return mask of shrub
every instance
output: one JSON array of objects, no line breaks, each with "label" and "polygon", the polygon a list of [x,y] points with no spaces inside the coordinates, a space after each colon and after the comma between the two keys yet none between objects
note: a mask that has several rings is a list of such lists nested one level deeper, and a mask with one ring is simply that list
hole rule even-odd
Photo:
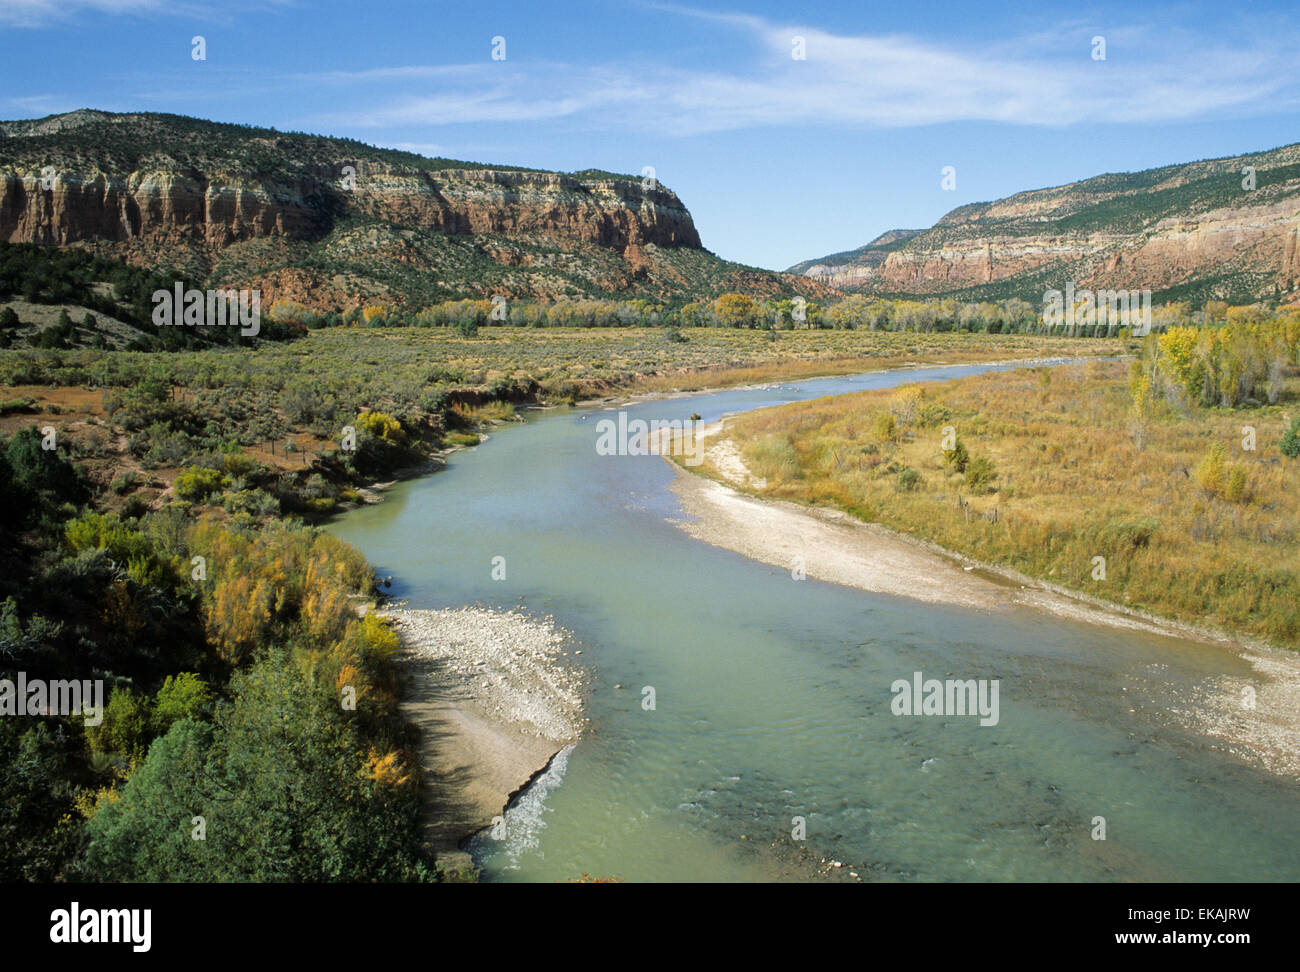
[{"label": "shrub", "polygon": [[967,486],[973,493],[982,494],[994,491],[993,483],[998,477],[998,473],[992,461],[986,457],[981,456],[970,459],[965,472],[965,482]]},{"label": "shrub", "polygon": [[924,394],[920,387],[910,386],[899,390],[894,396],[889,407],[900,427],[906,428],[914,424],[920,415]]},{"label": "shrub", "polygon": [[909,467],[905,467],[899,471],[896,478],[897,488],[901,491],[913,491],[920,487],[921,477],[918,471]]},{"label": "shrub", "polygon": [[137,519],[145,515],[149,510],[148,504],[140,497],[136,495],[131,495],[122,506],[122,515],[124,519]]},{"label": "shrub", "polygon": [[29,396],[22,397],[0,401],[0,415],[6,415],[18,413],[30,413],[37,410],[32,407],[35,403],[36,399]]},{"label": "shrub", "polygon": [[137,486],[139,481],[139,477],[137,473],[133,471],[127,471],[120,476],[115,478],[110,484],[110,488],[112,492],[118,495],[124,495],[133,491]]},{"label": "shrub", "polygon": [[1290,458],[1300,457],[1300,414],[1293,419],[1289,428],[1282,438],[1280,444],[1280,448],[1284,455]]},{"label": "shrub", "polygon": [[129,576],[140,585],[171,588],[176,586],[175,571],[142,531],[123,522],[116,513],[103,514],[87,511],[77,518],[69,521],[64,528],[64,538],[69,551],[74,555],[89,551],[104,551],[117,568],[125,568]]},{"label": "shrub", "polygon": [[1244,467],[1237,465],[1232,467],[1228,475],[1224,491],[1224,498],[1231,502],[1242,502],[1246,496],[1247,479]]},{"label": "shrub", "polygon": [[232,514],[243,513],[259,518],[280,515],[281,505],[278,498],[264,490],[255,488],[229,493],[222,497],[222,507]]},{"label": "shrub", "polygon": [[944,451],[944,463],[951,470],[959,474],[966,475],[970,462],[970,456],[962,440],[956,439],[953,449]]},{"label": "shrub", "polygon": [[877,438],[885,442],[892,442],[897,437],[897,427],[894,416],[889,412],[882,412],[877,415],[874,424],[874,431]]},{"label": "shrub", "polygon": [[386,663],[397,653],[401,646],[400,638],[386,620],[371,612],[359,621],[350,623],[344,641],[344,648],[362,657],[370,668]]},{"label": "shrub", "polygon": [[387,413],[376,411],[370,411],[358,415],[355,425],[361,430],[372,436],[399,445],[406,443],[406,435],[398,420]]},{"label": "shrub", "polygon": [[214,493],[219,492],[227,481],[225,476],[217,470],[192,466],[178,475],[173,483],[174,491],[179,498],[192,502],[202,502]]},{"label": "shrub", "polygon": [[238,477],[246,477],[258,470],[259,465],[256,459],[244,452],[227,452],[222,457],[222,463],[224,472],[231,476]]},{"label": "shrub", "polygon": [[1211,495],[1218,495],[1223,492],[1226,480],[1226,452],[1221,443],[1214,443],[1209,452],[1198,466],[1196,470],[1196,479],[1201,489]]},{"label": "shrub", "polygon": [[99,726],[86,726],[86,734],[94,753],[119,756],[129,762],[138,762],[143,760],[148,745],[151,717],[148,700],[128,687],[117,685],[112,688],[108,703],[104,708]]},{"label": "shrub", "polygon": [[186,718],[202,721],[208,718],[214,699],[213,693],[202,679],[195,673],[181,673],[175,676],[167,676],[162,686],[157,692],[152,717],[152,729],[158,735],[165,735],[174,723]]},{"label": "shrub", "polygon": [[919,415],[919,424],[925,427],[934,427],[946,422],[951,418],[951,411],[947,406],[939,402],[929,402],[922,405]]}]

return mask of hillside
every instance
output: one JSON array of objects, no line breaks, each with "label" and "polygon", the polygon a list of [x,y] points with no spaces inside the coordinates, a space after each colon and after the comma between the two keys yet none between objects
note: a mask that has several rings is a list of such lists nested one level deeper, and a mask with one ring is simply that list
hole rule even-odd
[{"label": "hillside", "polygon": [[[1292,295],[1300,285],[1300,262],[1297,258],[1297,224],[1300,219],[1300,143],[1258,153],[1119,174],[1107,174],[1063,186],[1022,192],[998,201],[966,205],[949,212],[930,229],[903,237],[888,233],[864,247],[797,264],[790,270],[836,286],[897,295],[956,295],[975,299],[1022,298],[1037,302],[1044,291],[1072,280],[1077,287],[1150,288],[1158,299],[1250,301]],[[1255,188],[1243,188],[1245,166],[1255,169]]]},{"label": "hillside", "polygon": [[786,272],[801,274],[838,287],[853,288],[873,275],[885,261],[889,254],[913,237],[926,231],[922,229],[897,229],[888,231],[861,247],[828,255],[819,259],[803,261],[789,268]]},{"label": "hillside", "polygon": [[[792,278],[723,261],[704,250],[688,209],[663,185],[643,186],[641,178],[591,170],[567,173],[463,162],[368,146],[355,141],[158,114],[120,114],[83,110],[30,121],[0,122],[0,241],[85,248],[139,267],[173,270],[195,284],[261,288],[264,306],[284,297],[318,309],[345,309],[377,298],[419,306],[436,300],[502,294],[510,297],[631,296],[667,300],[739,290],[763,296],[791,291]],[[809,298],[827,292],[803,282]]]}]

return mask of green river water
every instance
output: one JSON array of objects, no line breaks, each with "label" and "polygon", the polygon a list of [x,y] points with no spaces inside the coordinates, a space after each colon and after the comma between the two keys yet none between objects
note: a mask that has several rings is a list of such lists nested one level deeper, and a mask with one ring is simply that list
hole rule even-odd
[{"label": "green river water", "polygon": [[[488,880],[566,880],[584,873],[634,880],[761,880],[814,877],[799,856],[840,861],[864,880],[977,881],[1255,881],[1300,879],[1300,788],[1223,752],[1223,745],[1183,728],[1180,716],[1220,673],[1254,678],[1250,665],[1227,648],[1056,619],[1036,611],[983,611],[929,604],[807,580],[694,540],[668,520],[683,516],[669,485],[676,473],[658,456],[598,456],[596,422],[613,411],[562,409],[531,413],[526,423],[497,430],[477,449],[455,454],[444,472],[394,486],[384,503],[347,513],[331,529],[360,548],[412,608],[483,604],[550,614],[582,642],[582,661],[595,671],[588,732],[512,807],[504,840],[476,839],[470,847]],[[725,414],[794,400],[976,373],[986,365],[872,374],[637,403],[626,408],[630,418],[715,420]],[[977,717],[894,716],[890,685],[918,671],[928,678],[999,679],[999,722],[982,727]],[[806,842],[789,844],[794,817],[806,819]],[[506,557],[507,581],[492,580],[492,558]],[[643,686],[655,687],[656,709],[641,708]],[[1093,817],[1106,818],[1106,840],[1093,840]]]}]

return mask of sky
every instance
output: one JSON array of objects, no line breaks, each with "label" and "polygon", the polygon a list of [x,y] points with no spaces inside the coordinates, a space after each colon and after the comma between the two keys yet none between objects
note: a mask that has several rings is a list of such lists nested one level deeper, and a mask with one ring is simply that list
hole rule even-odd
[{"label": "sky", "polygon": [[0,0],[0,119],[32,118],[85,107],[114,111],[159,111],[338,136],[455,159],[572,171],[590,168],[641,174],[647,167],[690,208],[705,246],[724,258],[771,269],[862,245],[888,229],[927,227],[954,207],[1095,175],[1256,151],[1300,141],[1300,6],[1294,1],[1141,3],[810,0],[798,3],[547,2],[327,0]]}]

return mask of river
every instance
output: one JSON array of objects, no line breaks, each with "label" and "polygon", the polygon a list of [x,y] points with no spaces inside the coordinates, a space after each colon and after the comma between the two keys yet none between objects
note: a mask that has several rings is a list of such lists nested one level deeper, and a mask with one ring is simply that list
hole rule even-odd
[{"label": "river", "polygon": [[[1228,648],[1054,618],[1040,612],[991,612],[928,604],[804,579],[694,540],[668,521],[683,514],[669,485],[676,473],[658,456],[598,456],[596,422],[613,412],[568,408],[532,412],[525,423],[498,429],[477,449],[454,454],[444,472],[395,485],[384,503],[347,513],[330,530],[359,548],[415,609],[477,603],[549,614],[581,640],[581,661],[596,671],[588,732],[512,810],[505,840],[476,839],[471,848],[487,880],[558,881],[589,875],[636,880],[762,880],[811,877],[803,859],[837,861],[865,881],[1255,881],[1300,880],[1300,787],[1227,754],[1219,743],[1184,728],[1181,716],[1222,672],[1252,678],[1250,665]],[[729,413],[815,397],[972,374],[1002,366],[975,365],[888,372],[648,401],[627,406],[628,418],[713,421]],[[891,713],[891,684],[919,671],[930,677],[999,680],[999,719],[993,727],[970,717],[907,717]],[[806,841],[790,841],[797,817],[805,821]],[[492,579],[497,557],[505,558],[505,580]],[[646,686],[654,689],[654,709],[643,707]]]}]

